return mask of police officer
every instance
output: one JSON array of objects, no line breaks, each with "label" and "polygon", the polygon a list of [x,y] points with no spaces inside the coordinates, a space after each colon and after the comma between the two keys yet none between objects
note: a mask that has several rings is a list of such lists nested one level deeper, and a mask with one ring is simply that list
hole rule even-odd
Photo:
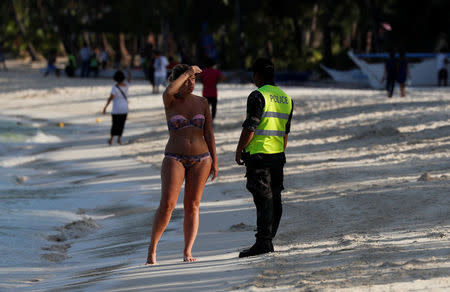
[{"label": "police officer", "polygon": [[286,161],[284,152],[286,147],[293,111],[293,103],[290,97],[274,84],[274,65],[270,60],[263,58],[257,58],[250,69],[253,73],[253,82],[259,88],[250,94],[247,100],[247,115],[236,150],[235,160],[240,165],[245,164],[247,181],[246,187],[252,193],[257,213],[257,224],[256,243],[250,248],[240,252],[239,257],[245,257],[257,255],[274,251],[272,240],[276,234],[282,213],[281,194],[283,188],[283,168]]}]

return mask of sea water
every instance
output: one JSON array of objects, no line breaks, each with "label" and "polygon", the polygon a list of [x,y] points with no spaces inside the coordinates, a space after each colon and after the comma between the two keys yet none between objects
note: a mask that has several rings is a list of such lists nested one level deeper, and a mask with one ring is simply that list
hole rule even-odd
[{"label": "sea water", "polygon": [[[134,183],[103,183],[101,179],[110,180],[124,174],[112,170],[105,173],[96,168],[88,170],[82,168],[76,160],[70,157],[66,159],[51,159],[51,153],[66,153],[72,149],[104,147],[109,150],[115,150],[106,144],[105,128],[89,128],[87,131],[85,126],[67,125],[62,128],[53,122],[42,120],[32,120],[22,117],[13,119],[0,116],[0,290],[15,291],[27,290],[31,288],[60,286],[60,281],[66,285],[74,285],[71,273],[82,273],[86,266],[103,268],[119,263],[123,265],[127,264],[131,255],[141,254],[143,263],[151,227],[151,221],[159,201],[148,202],[149,191],[141,188]],[[159,179],[155,179],[154,184],[151,188],[154,196],[159,198]],[[82,144],[76,134],[94,141],[91,146]],[[121,191],[116,190],[130,188],[133,193]],[[169,234],[164,240],[171,239]],[[98,144],[101,139],[105,144]],[[117,157],[124,160],[128,158]],[[96,182],[91,184],[84,182]]]},{"label": "sea water", "polygon": [[[69,207],[72,199],[68,194],[75,192],[77,187],[73,187],[52,183],[59,170],[43,158],[43,154],[64,146],[64,140],[67,135],[66,131],[50,122],[42,120],[27,120],[23,118],[0,118],[0,264],[0,279],[4,288],[13,287],[29,281],[37,281],[41,275],[42,271],[53,263],[60,261],[64,258],[64,253],[52,244],[52,236],[58,236],[58,232],[54,227],[61,226],[68,222],[82,222],[84,217]],[[54,238],[54,242],[62,241],[62,238]],[[90,222],[94,229],[95,223]]]},{"label": "sea water", "polygon": [[[28,165],[39,158],[39,152],[52,143],[61,141],[56,130],[51,133],[44,123],[17,119],[9,119],[1,118],[0,123],[0,247],[0,267],[11,269],[12,274],[15,267],[25,267],[42,266],[42,259],[37,248],[41,246],[45,240],[42,235],[53,227],[55,214],[48,213],[47,204],[49,200],[55,200],[61,193],[56,190],[50,190],[39,185],[39,179],[35,180],[36,186],[28,186],[27,182],[31,177],[35,178],[44,177],[51,170],[28,167]],[[72,216],[62,213],[58,216]]]}]

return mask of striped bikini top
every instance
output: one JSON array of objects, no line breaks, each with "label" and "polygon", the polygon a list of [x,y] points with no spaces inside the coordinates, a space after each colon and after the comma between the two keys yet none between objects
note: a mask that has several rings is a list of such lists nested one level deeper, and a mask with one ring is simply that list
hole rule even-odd
[{"label": "striped bikini top", "polygon": [[169,130],[177,130],[189,127],[196,127],[202,129],[204,125],[205,121],[205,116],[202,114],[195,114],[193,118],[189,120],[185,117],[182,115],[176,115],[172,116],[168,122],[167,122]]}]

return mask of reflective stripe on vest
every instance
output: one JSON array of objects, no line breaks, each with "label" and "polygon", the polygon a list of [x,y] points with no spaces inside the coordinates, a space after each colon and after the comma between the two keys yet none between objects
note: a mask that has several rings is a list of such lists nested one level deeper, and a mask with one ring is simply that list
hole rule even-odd
[{"label": "reflective stripe on vest", "polygon": [[271,130],[260,130],[256,129],[254,133],[256,135],[273,136],[284,137],[285,133],[285,131]]},{"label": "reflective stripe on vest", "polygon": [[292,102],[289,96],[276,86],[266,85],[257,90],[263,95],[265,102],[264,109],[261,120],[255,131],[252,139],[245,149],[245,151],[251,154],[259,153],[272,154],[284,152],[284,138],[287,124],[292,108]]},{"label": "reflective stripe on vest", "polygon": [[274,117],[282,119],[284,119],[288,120],[289,116],[289,114],[274,112],[264,112],[262,116],[263,117]]}]

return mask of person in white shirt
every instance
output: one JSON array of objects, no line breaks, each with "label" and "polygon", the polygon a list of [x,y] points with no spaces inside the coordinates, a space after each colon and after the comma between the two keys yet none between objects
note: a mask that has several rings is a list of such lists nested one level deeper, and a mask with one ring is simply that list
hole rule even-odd
[{"label": "person in white shirt", "polygon": [[121,136],[122,136],[128,112],[128,90],[130,85],[131,79],[131,71],[128,71],[128,79],[126,82],[125,79],[126,79],[124,74],[120,69],[114,74],[113,79],[117,82],[112,88],[110,96],[103,110],[103,114],[106,114],[106,110],[111,101],[113,102],[113,107],[111,112],[112,118],[111,136],[108,142],[109,146],[113,144],[113,137],[117,135],[117,143],[121,145]]},{"label": "person in white shirt", "polygon": [[448,74],[447,67],[448,61],[445,54],[445,50],[442,48],[437,56],[437,62],[438,82],[438,87],[439,85],[440,87],[442,82],[444,86],[447,86],[448,78]]},{"label": "person in white shirt", "polygon": [[167,71],[166,67],[169,63],[166,57],[162,55],[160,51],[155,51],[154,72],[154,83],[155,85],[153,93],[159,93],[159,86],[161,85],[166,86],[166,83]]}]

